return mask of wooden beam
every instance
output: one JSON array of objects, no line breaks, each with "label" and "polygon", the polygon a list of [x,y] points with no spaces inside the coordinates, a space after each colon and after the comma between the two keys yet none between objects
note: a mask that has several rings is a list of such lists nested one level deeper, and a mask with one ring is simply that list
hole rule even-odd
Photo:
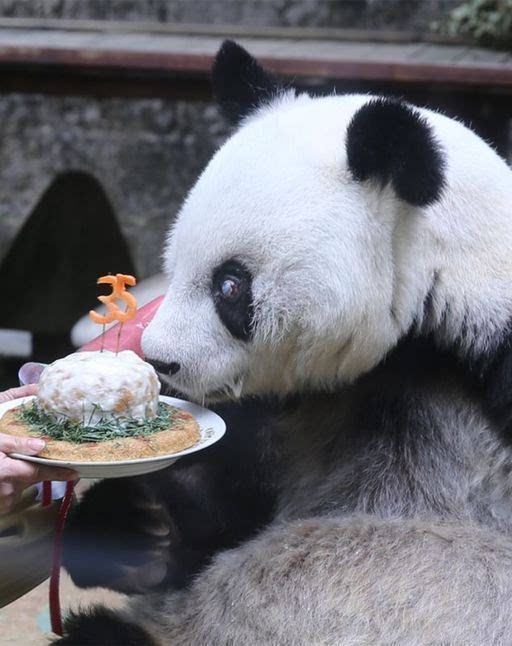
[{"label": "wooden beam", "polygon": [[[243,38],[239,41],[269,68],[278,74],[295,79],[348,80],[429,84],[433,86],[449,85],[461,89],[477,88],[481,91],[508,93],[512,92],[512,57],[509,53],[470,47],[421,43],[407,43],[346,42],[260,38]],[[215,36],[179,36],[166,34],[85,32],[81,31],[0,29],[0,83],[2,71],[29,70],[33,77],[39,69],[46,75],[52,68],[82,78],[96,78],[102,75],[137,82],[144,78],[186,78],[207,81],[212,61],[222,39]]]}]

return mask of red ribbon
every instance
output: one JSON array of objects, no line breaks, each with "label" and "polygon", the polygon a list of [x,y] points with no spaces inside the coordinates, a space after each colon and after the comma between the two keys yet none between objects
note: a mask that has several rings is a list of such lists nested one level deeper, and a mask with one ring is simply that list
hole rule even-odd
[{"label": "red ribbon", "polygon": [[51,481],[44,481],[42,491],[42,499],[41,503],[43,507],[47,507],[51,504],[52,500],[52,486]]},{"label": "red ribbon", "polygon": [[[59,592],[60,574],[62,555],[62,536],[66,520],[71,504],[75,485],[77,481],[67,481],[65,494],[60,504],[56,525],[54,538],[52,566],[49,591],[49,603],[51,626],[52,631],[59,635],[63,635]],[[51,502],[51,482],[45,481],[43,484],[43,489],[42,506],[48,506]]]}]

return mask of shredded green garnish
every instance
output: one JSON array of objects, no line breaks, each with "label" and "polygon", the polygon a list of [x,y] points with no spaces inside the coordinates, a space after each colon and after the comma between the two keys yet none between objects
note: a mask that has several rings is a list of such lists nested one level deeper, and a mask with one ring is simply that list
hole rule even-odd
[{"label": "shredded green garnish", "polygon": [[40,409],[35,401],[23,405],[16,416],[35,432],[55,440],[61,440],[76,443],[92,443],[122,438],[146,436],[169,428],[176,413],[177,409],[161,402],[158,404],[157,415],[153,418],[148,418],[143,420],[118,416],[103,419],[95,426],[87,425],[86,420],[83,424],[68,420],[57,420]]}]

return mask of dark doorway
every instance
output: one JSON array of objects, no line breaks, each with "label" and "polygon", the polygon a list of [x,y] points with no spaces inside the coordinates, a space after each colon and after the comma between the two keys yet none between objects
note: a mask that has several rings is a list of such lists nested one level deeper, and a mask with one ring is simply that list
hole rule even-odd
[{"label": "dark doorway", "polygon": [[92,176],[79,171],[64,173],[56,178],[45,192],[21,230],[0,268],[0,327],[27,330],[33,333],[34,360],[49,361],[73,350],[68,338],[71,327],[85,312],[97,303],[98,288],[96,282],[98,276],[111,272],[134,273],[134,266],[111,205],[100,183]]}]

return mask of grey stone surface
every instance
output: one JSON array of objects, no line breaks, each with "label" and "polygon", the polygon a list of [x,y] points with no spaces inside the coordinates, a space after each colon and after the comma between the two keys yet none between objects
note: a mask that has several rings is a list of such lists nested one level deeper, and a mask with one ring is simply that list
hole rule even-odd
[{"label": "grey stone surface", "polygon": [[395,29],[428,29],[431,22],[441,19],[449,9],[458,4],[460,0],[3,0],[0,4],[0,15],[9,16],[125,20],[154,20],[164,22],[180,22],[242,24],[257,26],[286,26]]},{"label": "grey stone surface", "polygon": [[[19,229],[51,182],[62,172],[74,170],[84,171],[99,179],[111,202],[131,251],[139,279],[158,272],[165,231],[187,191],[214,151],[226,136],[227,130],[215,107],[207,102],[154,99],[102,99],[90,97],[61,97],[23,94],[0,94],[0,263]],[[255,25],[353,27],[384,29],[427,29],[432,20],[438,19],[459,0],[0,0],[0,16],[102,19],[136,21],[223,23]]]},{"label": "grey stone surface", "polygon": [[226,134],[226,127],[212,104],[158,99],[103,99],[9,94],[0,96],[0,261],[18,230],[50,183],[58,174],[70,170],[80,170],[91,174],[99,180],[112,204],[134,259],[139,279],[152,274],[160,269],[160,257],[165,231],[188,189]]},{"label": "grey stone surface", "polygon": [[[44,191],[58,174],[68,170],[84,170],[100,180],[116,212],[141,278],[158,271],[163,234],[169,221],[198,173],[226,134],[225,127],[213,106],[205,103],[162,100],[72,98],[32,95],[0,94],[0,262],[24,220],[29,214]],[[125,20],[129,21],[152,20],[167,22],[225,23],[254,25],[354,27],[367,28],[424,28],[456,0],[0,0],[0,16]]]}]

